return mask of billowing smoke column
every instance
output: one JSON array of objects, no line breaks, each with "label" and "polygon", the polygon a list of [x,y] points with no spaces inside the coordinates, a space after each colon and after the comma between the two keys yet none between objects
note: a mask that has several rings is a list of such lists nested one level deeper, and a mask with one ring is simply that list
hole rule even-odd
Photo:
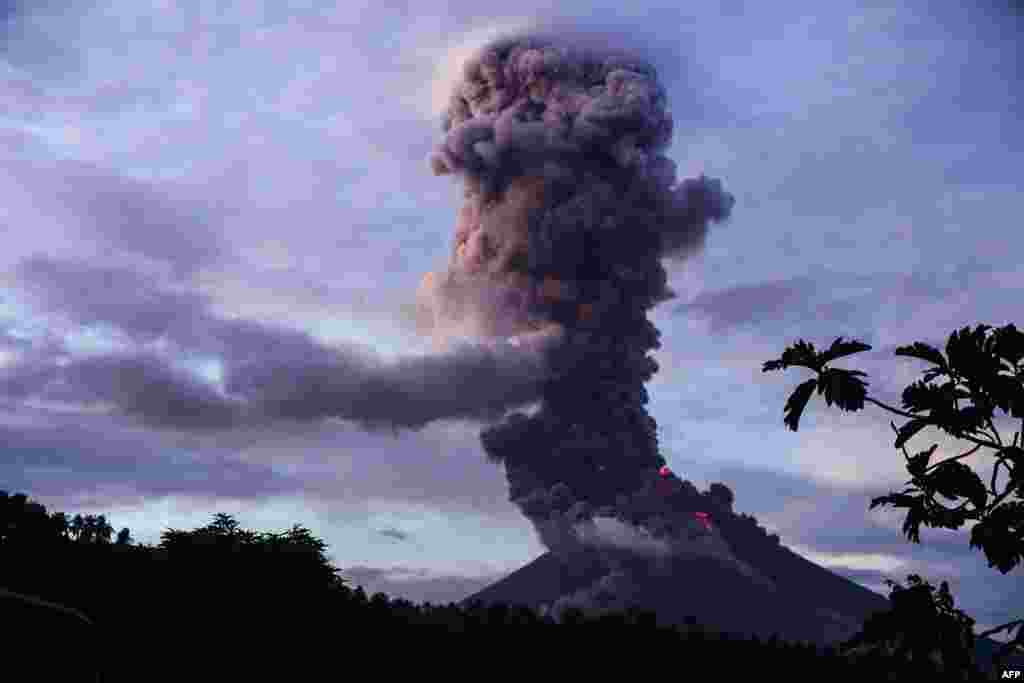
[{"label": "billowing smoke column", "polygon": [[[659,453],[654,420],[647,414],[644,384],[658,369],[649,352],[659,347],[659,332],[647,318],[647,310],[672,296],[662,258],[687,256],[703,246],[709,223],[727,219],[734,201],[718,181],[703,177],[676,182],[676,165],[662,154],[671,140],[673,122],[655,68],[635,55],[573,44],[556,36],[530,35],[501,38],[482,48],[465,66],[463,79],[457,83],[444,119],[445,139],[430,159],[435,174],[458,174],[465,180],[467,202],[462,211],[447,273],[425,277],[421,290],[426,328],[443,335],[458,331],[534,342],[546,356],[551,373],[544,383],[538,411],[517,412],[486,428],[480,435],[488,458],[505,466],[512,500],[534,524],[544,544],[556,554],[571,553],[596,534],[619,536],[620,545],[670,550],[675,541],[703,531],[702,523],[677,505],[690,496],[661,495],[654,489],[665,461]],[[689,485],[671,476],[679,488]]]}]

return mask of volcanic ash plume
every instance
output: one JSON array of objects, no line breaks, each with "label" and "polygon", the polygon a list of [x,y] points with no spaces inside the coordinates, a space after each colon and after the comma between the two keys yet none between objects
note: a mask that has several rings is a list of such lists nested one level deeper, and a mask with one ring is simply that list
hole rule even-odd
[{"label": "volcanic ash plume", "polygon": [[[673,123],[655,68],[636,55],[600,49],[557,36],[528,35],[502,38],[484,47],[465,65],[463,79],[456,84],[442,124],[446,135],[430,160],[435,174],[456,174],[464,180],[466,202],[460,213],[448,269],[425,277],[420,293],[423,327],[442,347],[451,336],[474,335],[525,345],[545,354],[551,373],[544,381],[539,409],[532,413],[515,412],[480,434],[488,458],[505,466],[512,500],[535,526],[545,546],[562,557],[585,546],[602,545],[610,558],[625,550],[657,555],[697,547],[712,555],[729,555],[717,534],[694,523],[689,505],[697,491],[671,474],[672,492],[655,490],[665,461],[659,453],[655,422],[647,413],[644,384],[658,369],[648,352],[659,348],[659,332],[647,318],[647,310],[672,296],[662,258],[687,256],[703,246],[709,223],[726,220],[734,202],[717,181],[702,176],[677,183],[675,164],[661,153],[669,146]],[[604,583],[619,583],[617,573]]]}]

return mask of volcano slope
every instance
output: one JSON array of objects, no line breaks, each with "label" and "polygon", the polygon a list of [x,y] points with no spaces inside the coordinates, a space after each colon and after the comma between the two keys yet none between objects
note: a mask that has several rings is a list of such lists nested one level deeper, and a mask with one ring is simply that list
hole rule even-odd
[{"label": "volcano slope", "polygon": [[[888,599],[803,558],[779,543],[777,536],[769,535],[751,516],[732,513],[731,502],[708,494],[695,494],[692,508],[707,510],[715,530],[740,563],[725,563],[715,557],[677,552],[666,558],[650,558],[636,552],[628,559],[609,564],[607,552],[596,549],[561,555],[549,552],[463,601],[464,606],[473,602],[517,604],[543,610],[560,603],[596,609],[632,606],[653,611],[661,625],[684,625],[690,617],[709,629],[763,638],[777,635],[784,640],[809,642],[818,645],[834,644],[855,634],[870,614],[890,608]],[[585,594],[590,602],[570,599]],[[621,571],[623,562],[629,565],[627,571]],[[740,570],[744,564],[754,572]]]}]

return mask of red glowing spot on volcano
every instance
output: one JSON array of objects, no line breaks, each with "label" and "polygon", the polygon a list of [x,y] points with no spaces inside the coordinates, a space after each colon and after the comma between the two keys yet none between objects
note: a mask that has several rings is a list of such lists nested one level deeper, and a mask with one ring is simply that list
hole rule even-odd
[{"label": "red glowing spot on volcano", "polygon": [[694,515],[704,524],[705,528],[709,531],[712,529],[708,513],[704,512],[695,512]]}]

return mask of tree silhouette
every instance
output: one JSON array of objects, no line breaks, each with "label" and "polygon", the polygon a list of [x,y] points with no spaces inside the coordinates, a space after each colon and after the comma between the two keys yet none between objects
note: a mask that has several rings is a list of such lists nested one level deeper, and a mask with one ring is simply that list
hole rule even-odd
[{"label": "tree silhouette", "polygon": [[29,499],[24,493],[17,493],[10,495],[5,491],[0,490],[0,544],[24,544],[30,542],[34,544],[50,543],[56,540],[58,536],[44,506]]},{"label": "tree silhouette", "polygon": [[[404,656],[417,661],[451,647],[451,633],[460,634],[459,647],[475,650],[500,645],[503,651],[528,651],[541,658],[565,657],[565,652],[629,650],[672,653],[695,665],[728,666],[732,675],[747,662],[760,673],[793,672],[819,677],[841,670],[861,678],[897,670],[916,674],[883,651],[875,656],[874,670],[833,652],[795,646],[775,638],[767,640],[732,638],[702,627],[692,618],[683,630],[659,626],[653,613],[635,609],[595,615],[569,610],[560,621],[526,607],[477,604],[418,605],[377,592],[369,599],[362,587],[350,591],[323,555],[326,545],[299,524],[280,534],[245,531],[231,515],[217,514],[209,525],[190,531],[165,530],[159,546],[128,545],[129,530],[118,533],[119,543],[104,542],[105,516],[63,518],[68,535],[61,543],[61,517],[5,493],[0,496],[0,529],[21,528],[17,542],[34,551],[25,528],[45,539],[47,553],[23,552],[16,545],[0,544],[0,586],[19,594],[5,603],[0,587],[0,615],[5,629],[4,672],[10,671],[13,655],[28,654],[36,642],[59,642],[63,656],[35,663],[37,677],[47,680],[80,680],[85,668],[102,668],[103,681],[134,681],[156,677],[177,680],[269,680],[272,661],[289,667],[286,678],[300,680],[322,674],[323,661],[309,654],[344,647],[350,652],[372,652],[389,641],[422,648]],[[214,640],[200,648],[166,649],[184,634],[209,633]],[[755,518],[737,516],[736,523],[768,543]],[[97,658],[103,644],[118,643],[118,657]],[[65,621],[73,612],[82,615],[93,627],[82,632],[83,619]],[[23,518],[8,514],[17,507]],[[51,674],[49,667],[69,670]]]},{"label": "tree silhouette", "polygon": [[211,524],[193,531],[167,529],[162,533],[159,548],[195,564],[207,563],[215,558],[242,569],[247,564],[275,574],[274,583],[288,583],[291,590],[305,593],[312,590],[345,588],[345,580],[338,576],[340,570],[328,561],[325,554],[326,544],[301,525],[294,525],[289,531],[282,533],[258,533],[240,528],[239,523],[230,515],[218,513]]},{"label": "tree silhouette", "polygon": [[[828,350],[816,353],[813,345],[801,340],[785,350],[781,358],[764,363],[763,372],[796,366],[811,369],[819,376],[801,383],[787,400],[784,410],[784,423],[796,432],[803,411],[815,390],[844,411],[858,411],[869,402],[910,420],[899,428],[889,422],[896,435],[894,447],[903,451],[911,478],[906,489],[873,499],[870,508],[885,505],[908,509],[902,530],[911,542],[918,543],[921,523],[934,528],[960,529],[968,521],[976,522],[971,531],[970,546],[983,551],[990,565],[1006,575],[1024,560],[1024,442],[1024,335],[1011,324],[998,329],[984,324],[954,331],[949,337],[944,354],[922,341],[896,348],[895,355],[924,360],[933,366],[923,371],[923,378],[903,389],[902,411],[868,396],[863,372],[827,367],[831,360],[872,349],[865,343],[837,338]],[[936,462],[930,462],[938,444],[911,456],[904,447],[907,441],[928,425],[975,445],[968,451]],[[1016,650],[1024,651],[1024,619],[1016,619],[984,632],[979,637],[1016,630],[1016,637],[999,650],[999,660]],[[989,485],[962,460],[984,447],[996,452]],[[1005,442],[992,421],[996,410],[1022,422],[1022,430],[1014,433],[1012,442]],[[1006,471],[1004,487],[998,488],[1000,468]],[[935,496],[952,502],[963,501],[954,507],[948,507]],[[931,384],[937,379],[946,379],[941,385]]]},{"label": "tree silhouette", "polygon": [[213,522],[206,528],[218,533],[224,533],[229,535],[235,532],[239,529],[239,524],[231,515],[223,513],[217,513]]},{"label": "tree silhouette", "polygon": [[80,514],[76,514],[70,522],[68,527],[70,538],[75,541],[79,541],[82,537],[85,526],[84,517]]},{"label": "tree silhouette", "polygon": [[94,542],[108,544],[110,543],[114,529],[107,521],[105,515],[102,514],[94,518],[93,526]]},{"label": "tree silhouette", "polygon": [[966,677],[975,671],[973,619],[955,607],[947,582],[943,581],[937,593],[932,585],[912,573],[908,578],[909,588],[891,580],[885,581],[891,588],[890,599],[893,606],[889,611],[875,613],[867,619],[861,632],[839,647],[843,653],[857,658],[883,651],[899,659],[919,663],[931,661],[942,672]]},{"label": "tree silhouette", "polygon": [[64,512],[57,512],[51,514],[50,518],[53,530],[57,537],[66,540],[70,540],[70,522]]},{"label": "tree silhouette", "polygon": [[76,542],[85,544],[92,543],[110,543],[113,532],[113,528],[107,521],[104,515],[87,515],[75,514],[67,528],[71,539]]}]

